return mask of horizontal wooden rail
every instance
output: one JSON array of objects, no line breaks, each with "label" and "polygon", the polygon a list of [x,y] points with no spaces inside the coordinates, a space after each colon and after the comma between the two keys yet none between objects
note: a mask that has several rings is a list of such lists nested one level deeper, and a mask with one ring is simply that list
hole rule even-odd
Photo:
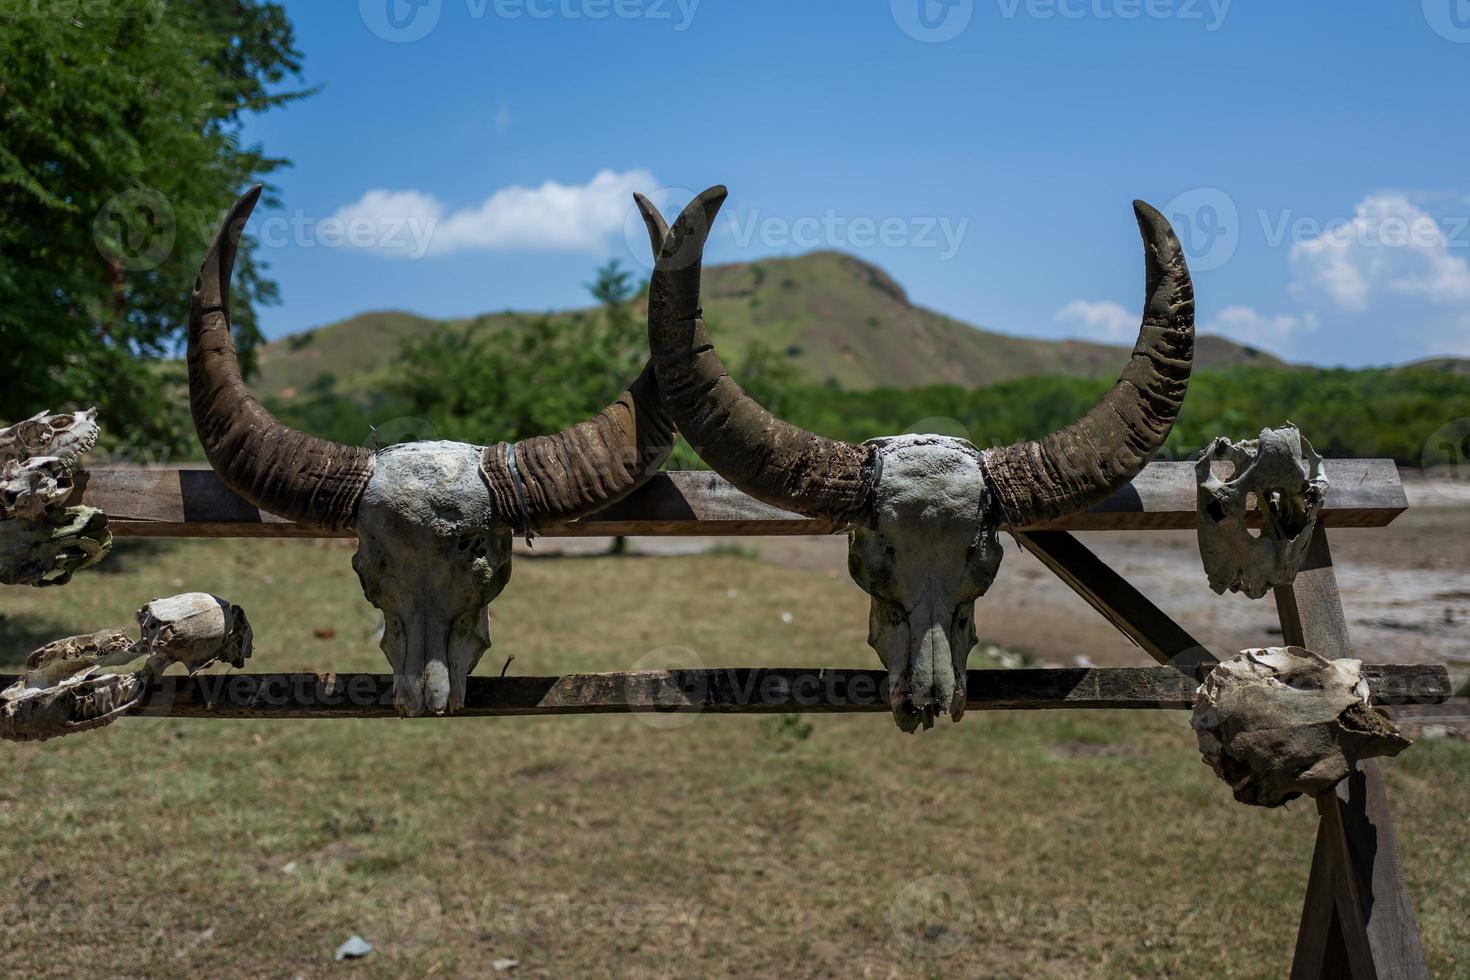
[{"label": "horizontal wooden rail", "polygon": [[[114,535],[151,537],[328,537],[333,533],[289,522],[259,510],[227,489],[211,470],[170,468],[103,468],[81,473],[71,503],[97,507],[108,514]],[[815,535],[833,533],[833,526],[765,505],[741,493],[716,474],[704,470],[662,473],[622,502],[574,523],[545,528],[540,533],[552,537],[633,535],[666,536]],[[1196,520],[1196,487],[1192,462],[1158,462],[1150,464],[1129,484],[1091,510],[1023,530],[1063,530],[1194,529]],[[1330,483],[1322,519],[1328,526],[1387,526],[1408,506],[1395,464],[1389,460],[1328,460],[1324,467]]]},{"label": "horizontal wooden rail", "polygon": [[[888,712],[888,674],[880,669],[726,668],[569,675],[558,677],[471,677],[464,710],[454,717],[637,712],[785,713]],[[274,674],[226,673],[164,678],[150,690],[146,703],[134,714],[188,718],[394,718],[391,674]],[[999,669],[968,671],[969,709],[1188,709],[1198,681],[1171,667],[1120,667],[1116,668]],[[1438,704],[1453,694],[1447,670],[1435,665],[1364,666],[1375,702],[1385,704]],[[15,680],[0,676],[0,688]]]}]

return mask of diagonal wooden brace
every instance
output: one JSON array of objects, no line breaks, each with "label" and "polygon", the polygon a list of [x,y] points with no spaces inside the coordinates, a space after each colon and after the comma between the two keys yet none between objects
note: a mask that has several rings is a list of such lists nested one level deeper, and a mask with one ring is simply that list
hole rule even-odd
[{"label": "diagonal wooden brace", "polygon": [[1160,664],[1174,667],[1197,679],[1201,667],[1219,662],[1206,647],[1067,531],[1030,531],[1016,533],[1017,539],[1067,585]]}]

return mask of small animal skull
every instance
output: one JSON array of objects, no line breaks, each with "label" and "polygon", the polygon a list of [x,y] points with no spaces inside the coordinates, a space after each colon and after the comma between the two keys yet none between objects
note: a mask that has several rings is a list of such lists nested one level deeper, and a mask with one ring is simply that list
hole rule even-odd
[{"label": "small animal skull", "polygon": [[[1226,437],[1217,438],[1196,463],[1198,494],[1198,538],[1201,556],[1212,589],[1218,593],[1240,591],[1255,600],[1275,587],[1292,584],[1312,537],[1329,483],[1322,472],[1322,460],[1295,426],[1289,423],[1284,428],[1263,430],[1258,440],[1233,443]],[[1252,500],[1261,513],[1263,526],[1258,537],[1245,526]],[[1214,474],[1212,463],[1224,460],[1234,467],[1233,475],[1226,480]]]},{"label": "small animal skull", "polygon": [[32,520],[40,519],[51,509],[63,504],[74,489],[70,468],[57,457],[41,457],[20,460],[8,459],[0,464],[0,519],[22,518]]},{"label": "small animal skull", "polygon": [[96,417],[97,410],[93,408],[79,412],[51,415],[44,411],[27,420],[0,430],[0,462],[38,457],[55,457],[68,467],[72,466],[95,445],[100,432]]},{"label": "small animal skull", "polygon": [[1329,660],[1299,647],[1248,650],[1214,668],[1198,690],[1191,723],[1205,762],[1231,787],[1237,801],[1273,808],[1301,795],[1319,796],[1347,777],[1360,759],[1395,755],[1411,743],[1398,732],[1386,715],[1370,706],[1368,685],[1361,675],[1361,661],[1350,659]]},{"label": "small animal skull", "polygon": [[[151,683],[173,663],[182,663],[191,674],[222,659],[239,668],[251,653],[250,630],[242,609],[205,593],[190,593],[156,600],[138,612],[142,638],[135,642],[122,629],[106,629],[90,635],[69,637],[49,643],[29,654],[20,679],[0,693],[0,738],[15,741],[36,741],[103,727],[140,705]],[[145,657],[139,669],[122,669]]]},{"label": "small animal skull", "polygon": [[907,435],[872,440],[883,476],[875,485],[871,520],[850,530],[849,569],[854,581],[872,598],[868,641],[889,671],[891,705],[900,730],[930,729],[939,715],[946,714],[958,722],[966,709],[966,661],[975,643],[974,602],[989,589],[998,572],[1003,550],[997,534],[999,522],[981,464],[981,452],[966,440],[932,435]]},{"label": "small animal skull", "polygon": [[455,712],[463,706],[468,677],[489,645],[488,605],[502,590],[510,577],[511,532],[497,517],[479,474],[480,448],[453,442],[421,442],[392,447],[380,453],[357,512],[359,546],[352,563],[368,600],[385,614],[382,646],[395,674],[394,702],[402,715]]},{"label": "small animal skull", "polygon": [[112,547],[105,514],[92,508],[63,506],[73,491],[73,472],[81,457],[94,446],[99,432],[94,409],[72,414],[50,415],[44,412],[18,424],[0,430],[0,584],[64,585],[75,571],[99,562]]},{"label": "small animal skull", "polygon": [[142,608],[138,615],[142,645],[153,656],[184,665],[190,676],[221,659],[236,668],[242,668],[253,650],[253,632],[242,609],[210,594],[194,592],[153,601]]}]

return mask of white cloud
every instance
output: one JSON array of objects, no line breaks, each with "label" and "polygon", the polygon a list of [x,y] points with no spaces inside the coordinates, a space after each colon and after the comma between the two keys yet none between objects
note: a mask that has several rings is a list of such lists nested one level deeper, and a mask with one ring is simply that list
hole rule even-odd
[{"label": "white cloud", "polygon": [[1137,334],[1141,318],[1139,314],[1131,312],[1120,304],[1110,301],[1090,301],[1078,299],[1069,303],[1056,312],[1055,319],[1059,322],[1070,322],[1077,323],[1084,327],[1088,335],[1108,340],[1126,339]]},{"label": "white cloud", "polygon": [[1317,315],[1311,311],[1300,316],[1287,314],[1266,315],[1249,306],[1231,305],[1221,311],[1204,331],[1224,336],[1230,340],[1276,352],[1282,351],[1288,339],[1298,332],[1316,330],[1318,323]]},{"label": "white cloud", "polygon": [[[1200,324],[1200,331],[1218,334],[1240,343],[1279,352],[1293,334],[1315,330],[1318,324],[1317,314],[1310,312],[1300,315],[1282,314],[1272,315],[1264,314],[1249,306],[1233,305],[1225,308],[1207,325]],[[1077,323],[1084,327],[1085,335],[1109,341],[1130,341],[1137,335],[1142,316],[1115,302],[1075,300],[1058,310],[1056,321]]]},{"label": "white cloud", "polygon": [[1470,263],[1463,257],[1451,254],[1449,240],[1436,220],[1401,193],[1383,192],[1369,195],[1355,206],[1353,219],[1328,225],[1319,236],[1293,244],[1289,258],[1295,277],[1293,292],[1311,301],[1324,297],[1343,311],[1365,312],[1373,299],[1385,293],[1419,296],[1441,304],[1470,300]]},{"label": "white cloud", "polygon": [[403,227],[425,229],[426,246],[419,254],[440,255],[468,249],[497,250],[518,249],[599,253],[605,251],[612,235],[621,234],[636,190],[645,192],[658,186],[650,171],[639,169],[621,173],[603,169],[584,185],[565,185],[551,180],[535,188],[513,186],[500,189],[477,206],[453,211],[434,196],[413,190],[394,191],[383,189],[369,191],[358,201],[340,208],[334,217],[352,227],[374,227],[376,234],[365,234],[348,243],[402,256],[410,252],[383,248],[380,243],[401,237]]}]

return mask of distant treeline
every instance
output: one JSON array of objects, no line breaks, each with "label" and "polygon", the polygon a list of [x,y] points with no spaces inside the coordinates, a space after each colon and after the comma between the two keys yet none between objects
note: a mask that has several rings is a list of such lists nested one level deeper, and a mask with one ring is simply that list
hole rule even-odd
[{"label": "distant treeline", "polygon": [[[1435,369],[1314,370],[1244,367],[1195,373],[1181,415],[1166,444],[1164,456],[1179,459],[1196,454],[1217,436],[1252,439],[1263,428],[1295,421],[1322,456],[1392,458],[1406,465],[1418,465],[1429,437],[1453,420],[1470,417],[1470,378]],[[783,412],[791,421],[827,435],[854,440],[878,434],[925,429],[966,436],[981,447],[1037,437],[1071,422],[1088,410],[1111,385],[1110,380],[1033,376],[974,390],[951,386],[847,392],[810,388],[793,389],[784,399]],[[959,423],[945,430],[943,418]]]},{"label": "distant treeline", "polygon": [[[1251,439],[1264,427],[1295,421],[1324,457],[1390,457],[1405,465],[1419,465],[1428,439],[1452,420],[1470,418],[1470,378],[1440,369],[1315,370],[1248,367],[1195,373],[1181,417],[1161,457],[1181,459],[1196,453],[1218,435]],[[1025,378],[976,389],[954,386],[846,391],[833,387],[786,382],[773,391],[768,376],[761,394],[784,418],[824,435],[855,441],[882,435],[924,430],[965,437],[983,448],[1036,437],[1071,422],[1089,409],[1110,386],[1110,380],[1047,376]],[[436,414],[388,392],[368,406],[325,393],[275,407],[288,423],[338,441],[361,445],[374,424],[392,441],[397,429],[382,424],[412,414]],[[478,436],[484,441],[520,437],[514,433],[486,431]],[[676,454],[675,465],[692,465],[694,456],[686,451]],[[587,415],[599,410],[610,395],[601,395],[601,401],[587,406]],[[513,375],[500,379],[500,384],[514,384]]]}]

